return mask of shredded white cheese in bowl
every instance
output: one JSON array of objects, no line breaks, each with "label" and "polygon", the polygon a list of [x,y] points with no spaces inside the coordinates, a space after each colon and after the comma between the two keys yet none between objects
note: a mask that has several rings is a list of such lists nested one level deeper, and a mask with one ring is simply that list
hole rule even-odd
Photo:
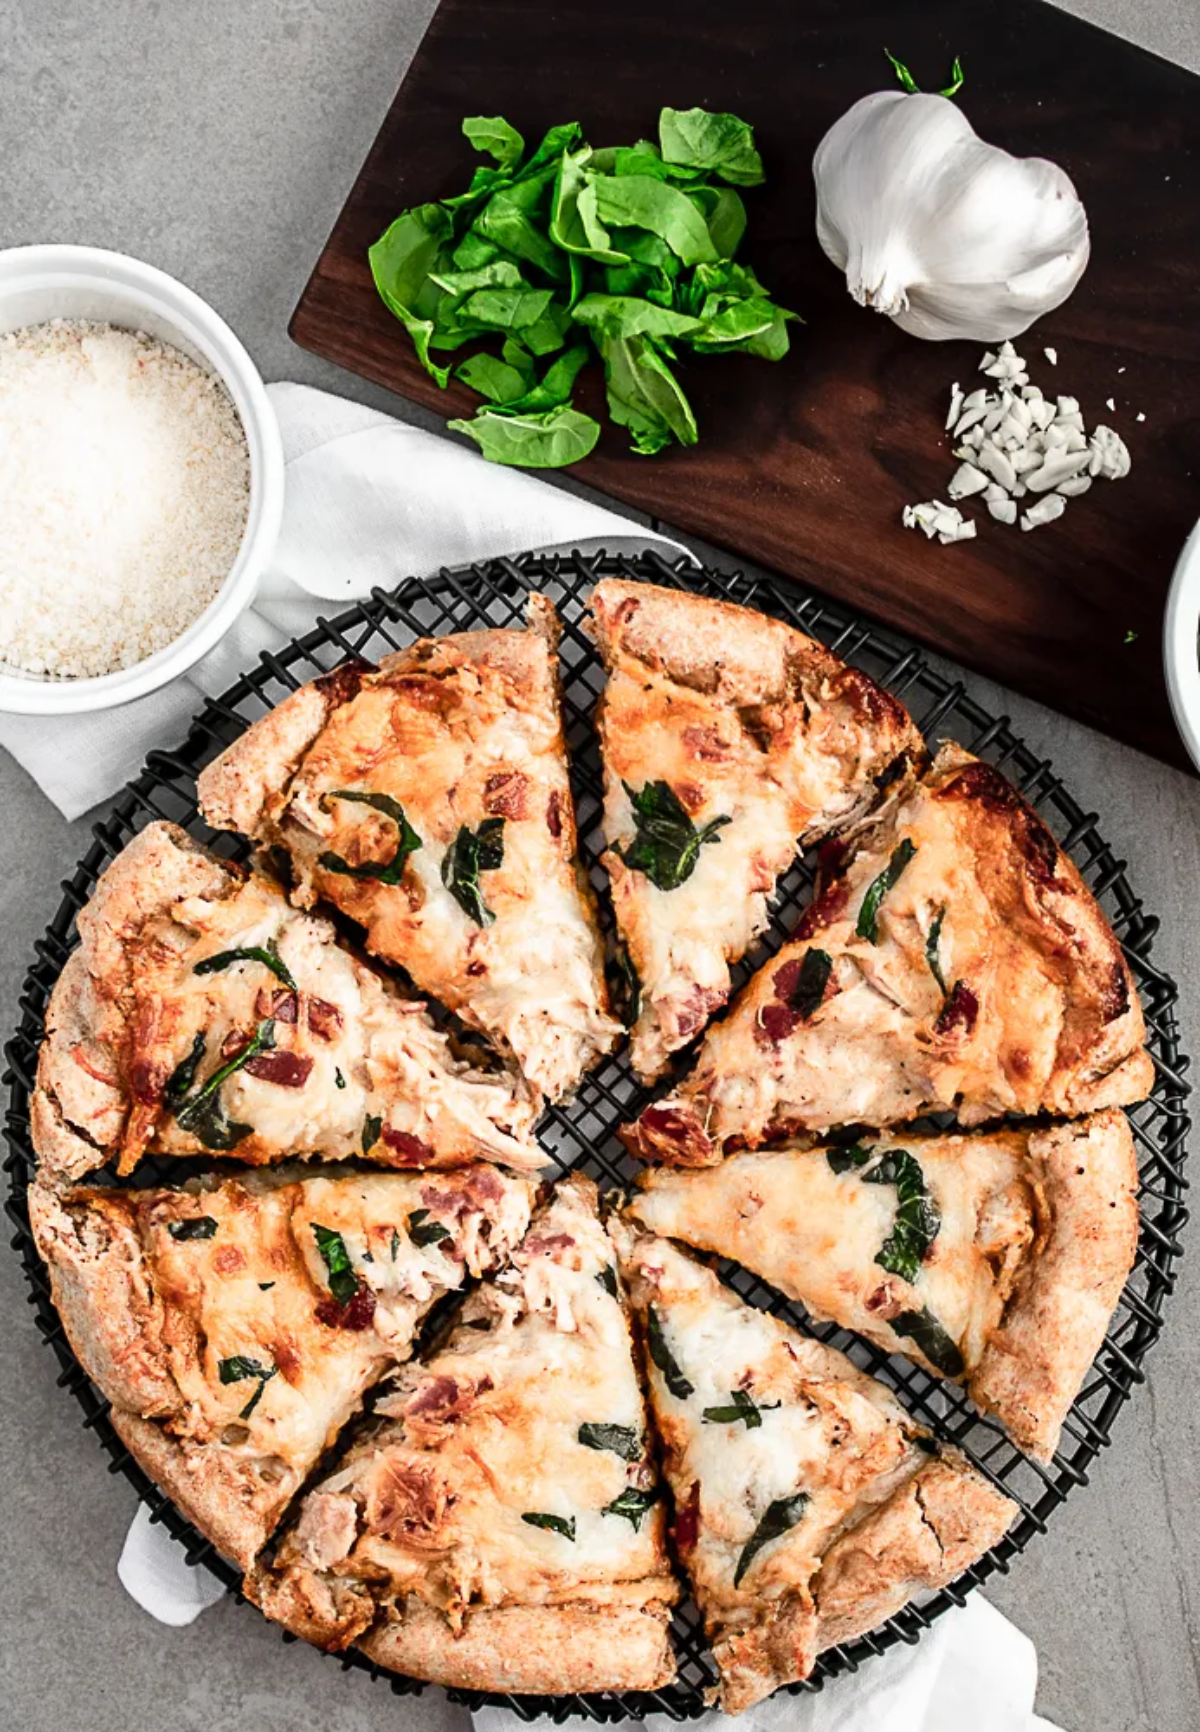
[{"label": "shredded white cheese in bowl", "polygon": [[154,267],[117,253],[70,244],[0,250],[0,710],[31,715],[86,713],[139,699],[184,673],[217,644],[250,602],[274,551],[282,513],[285,463],[277,418],[255,365],[229,326],[192,290]]},{"label": "shredded white cheese in bowl", "polygon": [[100,324],[58,320],[0,335],[0,596],[0,660],[27,673],[74,678],[106,674],[135,665],[177,638],[212,602],[235,560],[246,522],[249,498],[249,453],[242,425],[223,385],[178,350],[143,334]]}]

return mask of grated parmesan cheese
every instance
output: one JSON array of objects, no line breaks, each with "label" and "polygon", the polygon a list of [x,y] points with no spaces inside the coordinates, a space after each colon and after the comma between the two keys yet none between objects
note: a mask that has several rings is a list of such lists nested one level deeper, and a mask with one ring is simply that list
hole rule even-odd
[{"label": "grated parmesan cheese", "polygon": [[249,506],[249,457],[243,429],[223,385],[177,350],[145,335],[95,323],[57,321],[0,337],[0,660],[34,674],[68,677],[95,676],[132,666],[177,638],[208,606],[235,561]]}]

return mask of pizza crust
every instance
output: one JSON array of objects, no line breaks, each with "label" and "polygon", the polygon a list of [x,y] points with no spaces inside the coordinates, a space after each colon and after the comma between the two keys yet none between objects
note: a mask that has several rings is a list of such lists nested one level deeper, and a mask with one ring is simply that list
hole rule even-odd
[{"label": "pizza crust", "polygon": [[1052,1459],[1067,1412],[1100,1348],[1136,1255],[1139,1229],[1137,1157],[1129,1125],[1124,1113],[1111,1109],[1085,1121],[1032,1134],[1029,1154],[1042,1168],[1050,1226],[1046,1242],[1022,1270],[1000,1326],[992,1333],[967,1388],[977,1405],[997,1415],[1020,1446],[1042,1461]]},{"label": "pizza crust", "polygon": [[[605,775],[605,856],[618,926],[640,989],[640,1009],[631,1034],[631,1064],[644,1081],[662,1074],[673,1052],[691,1041],[729,994],[730,968],[767,924],[769,895],[802,846],[851,829],[869,812],[897,799],[924,753],[923,741],[902,706],[869,679],[790,626],[745,607],[646,584],[604,579],[592,592],[590,628],[609,671],[597,716]],[[637,831],[629,792],[664,782],[698,828],[724,819],[685,880],[666,891],[623,858]]]},{"label": "pizza crust", "polygon": [[626,1607],[580,1603],[473,1610],[466,1615],[461,1632],[452,1632],[444,1617],[413,1597],[388,1620],[359,1639],[358,1644],[371,1660],[409,1676],[450,1687],[540,1695],[659,1689],[674,1680],[676,1668],[668,1634],[669,1610],[663,1603]]}]

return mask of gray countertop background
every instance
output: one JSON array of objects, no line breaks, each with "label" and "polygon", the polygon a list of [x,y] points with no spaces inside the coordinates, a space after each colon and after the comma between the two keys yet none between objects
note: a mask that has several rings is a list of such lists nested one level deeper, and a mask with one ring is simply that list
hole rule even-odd
[{"label": "gray countertop background", "polygon": [[[285,333],[288,315],[434,9],[429,0],[0,0],[0,247],[53,239],[127,250],[184,278],[231,321],[267,378],[291,378],[330,388],[432,427],[433,418],[294,348]],[[405,1700],[297,1645],[288,1647],[256,1613],[227,1600],[184,1631],[155,1625],[123,1594],[113,1574],[135,1495],[107,1466],[39,1344],[16,1260],[0,1256],[0,1725],[27,1732],[349,1732],[394,1725],[429,1732],[465,1728],[466,1717],[436,1690]],[[1072,1732],[1193,1732],[1200,1723],[1200,1330],[1200,1257],[1192,1247],[1144,1388],[1136,1392],[1092,1478],[988,1595],[1036,1640],[1042,1665],[1038,1709]],[[1129,864],[1134,884],[1164,922],[1159,957],[1181,983],[1184,1044],[1200,1047],[1200,917],[1194,896],[1200,852],[1200,784],[972,676],[981,701],[1008,712],[1034,749],[1050,758]],[[23,772],[0,752],[0,1003],[12,1009],[35,939],[59,901],[59,880],[86,847],[90,819],[68,825]],[[1069,9],[1200,72],[1200,2],[1186,0],[1072,0]]]}]

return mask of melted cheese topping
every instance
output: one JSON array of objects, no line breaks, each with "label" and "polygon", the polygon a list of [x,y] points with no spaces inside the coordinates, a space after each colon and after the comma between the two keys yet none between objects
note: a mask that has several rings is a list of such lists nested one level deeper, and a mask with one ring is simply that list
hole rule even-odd
[{"label": "melted cheese topping", "polygon": [[[706,1613],[721,1603],[768,1599],[808,1582],[833,1538],[915,1471],[924,1458],[912,1443],[912,1426],[899,1403],[840,1354],[802,1338],[768,1315],[743,1304],[711,1274],[663,1242],[642,1241],[635,1254],[635,1269],[678,1369],[694,1388],[685,1398],[672,1394],[660,1368],[650,1363],[652,1400],[667,1442],[669,1471],[678,1504],[688,1504],[699,1484],[698,1540],[686,1553],[690,1571]],[[794,1523],[758,1550],[734,1585],[739,1565],[769,1506],[802,1493],[807,1500]],[[736,1390],[750,1397],[760,1412],[758,1426],[705,1418],[705,1411],[728,1408]]]},{"label": "melted cheese topping", "polygon": [[[169,1424],[174,1434],[198,1443],[214,1443],[248,1458],[274,1456],[301,1472],[312,1464],[354,1411],[365,1388],[389,1365],[408,1354],[417,1324],[437,1297],[460,1286],[466,1274],[491,1266],[518,1242],[529,1216],[531,1185],[488,1169],[466,1169],[432,1179],[383,1174],[351,1179],[317,1179],[252,1188],[234,1181],[195,1194],[145,1193],[139,1204],[147,1258],[167,1316],[164,1341],[171,1371],[187,1405]],[[359,1328],[317,1316],[330,1300],[330,1276],[312,1230],[315,1223],[342,1233],[356,1279],[378,1297],[373,1315]],[[452,1238],[435,1248],[418,1248],[409,1241],[408,1217],[420,1206],[445,1223]],[[217,1223],[209,1238],[176,1238],[169,1227],[203,1216]],[[252,1360],[270,1375],[222,1379],[241,1360]],[[387,1255],[395,1235],[402,1251],[395,1263]],[[446,1254],[470,1242],[471,1258]]]},{"label": "melted cheese topping", "polygon": [[[543,1164],[532,1136],[533,1103],[506,1073],[484,1074],[459,1062],[420,1004],[401,999],[336,943],[329,923],[294,911],[264,880],[252,878],[222,901],[188,898],[175,905],[171,946],[144,945],[148,965],[137,973],[139,1000],[146,1007],[136,1026],[156,1037],[145,1045],[167,1076],[190,1054],[197,1034],[206,1042],[193,1087],[198,1087],[270,1016],[274,1022],[274,1052],[296,1056],[302,1069],[290,1080],[239,1068],[220,1087],[220,1107],[230,1121],[252,1127],[236,1146],[237,1158],[254,1163],[304,1151],[335,1159],[365,1154],[381,1164],[429,1165],[487,1156],[521,1168]],[[240,960],[211,973],[196,973],[196,965],[227,950],[274,947],[299,989],[296,997],[261,960]],[[169,1153],[194,1153],[202,1144],[165,1111],[156,1126],[156,1145]],[[380,1119],[380,1133],[369,1150],[363,1136],[367,1118]]]},{"label": "melted cheese topping", "polygon": [[[381,1409],[391,1422],[314,1495],[352,1499],[360,1514],[344,1531],[359,1534],[349,1560],[323,1560],[372,1582],[385,1571],[388,1595],[414,1593],[454,1615],[469,1604],[539,1603],[605,1594],[618,1586],[635,1598],[671,1596],[663,1552],[664,1513],[657,1503],[638,1524],[605,1509],[632,1486],[651,1487],[654,1479],[644,1458],[630,1464],[612,1450],[587,1447],[578,1440],[582,1424],[620,1425],[644,1439],[646,1422],[624,1310],[598,1278],[615,1263],[613,1247],[595,1214],[594,1189],[587,1181],[567,1181],[537,1219],[510,1269],[471,1300],[446,1348],[421,1368],[411,1367]],[[557,1518],[574,1536],[523,1520],[529,1514]]]},{"label": "melted cheese topping", "polygon": [[897,1335],[888,1320],[904,1311],[928,1307],[963,1353],[969,1371],[1000,1318],[1014,1278],[1014,1262],[1026,1255],[1035,1238],[1037,1218],[1036,1174],[1025,1158],[1027,1135],[1010,1131],[989,1137],[865,1138],[873,1149],[907,1148],[917,1160],[942,1223],[912,1285],[876,1262],[897,1217],[895,1186],[865,1182],[857,1170],[834,1173],[824,1148],[737,1153],[719,1166],[690,1174],[660,1169],[646,1174],[632,1210],[651,1230],[736,1259],[803,1304],[815,1317],[833,1320],[876,1341],[888,1351],[919,1357],[912,1338]]}]

